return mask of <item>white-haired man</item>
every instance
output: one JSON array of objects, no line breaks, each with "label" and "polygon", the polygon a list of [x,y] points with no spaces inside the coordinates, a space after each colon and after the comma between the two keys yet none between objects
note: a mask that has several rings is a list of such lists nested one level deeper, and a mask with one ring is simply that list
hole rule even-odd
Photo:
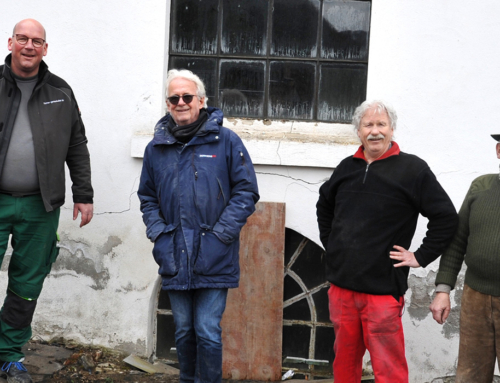
[{"label": "white-haired man", "polygon": [[156,126],[154,138],[146,148],[138,195],[140,199],[147,236],[154,242],[153,255],[159,266],[163,289],[168,290],[176,329],[175,333],[176,345],[180,369],[180,382],[222,382],[222,347],[220,322],[225,308],[228,289],[237,287],[239,282],[239,234],[248,217],[253,213],[259,197],[256,177],[251,160],[240,138],[232,131],[222,126],[223,114],[218,108],[206,107],[207,99],[203,83],[195,74],[186,70],[170,70],[166,80],[168,114],[160,120]]},{"label": "white-haired man", "polygon": [[[452,238],[457,225],[457,214],[451,201],[426,163],[418,157],[401,152],[397,143],[392,140],[398,116],[391,107],[380,101],[365,101],[355,110],[353,122],[358,136],[362,144],[354,155],[346,158],[338,165],[330,179],[321,186],[317,209],[320,238],[326,250],[326,275],[331,284],[328,294],[329,298],[330,316],[335,332],[333,373],[336,383],[360,383],[362,368],[362,358],[367,348],[370,353],[376,383],[408,383],[408,370],[405,354],[403,330],[401,320],[404,304],[404,297],[410,267],[425,267],[440,255]],[[408,250],[415,231],[419,213],[429,219],[427,234],[419,248],[414,253]]]}]

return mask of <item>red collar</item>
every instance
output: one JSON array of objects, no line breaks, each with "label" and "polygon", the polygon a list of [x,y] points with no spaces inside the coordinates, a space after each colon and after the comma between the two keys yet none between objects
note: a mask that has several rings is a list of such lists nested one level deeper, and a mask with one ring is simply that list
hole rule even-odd
[{"label": "red collar", "polygon": [[[375,160],[373,161],[378,161],[395,155],[399,155],[400,151],[399,145],[394,141],[391,141],[392,145],[391,146],[382,156]],[[362,159],[367,162],[366,158],[364,154],[364,147],[361,145],[356,152],[353,157]]]}]

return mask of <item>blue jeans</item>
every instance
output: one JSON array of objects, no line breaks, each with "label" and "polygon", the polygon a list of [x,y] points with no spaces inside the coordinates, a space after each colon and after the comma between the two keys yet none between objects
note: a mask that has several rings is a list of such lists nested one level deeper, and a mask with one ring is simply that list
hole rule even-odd
[{"label": "blue jeans", "polygon": [[192,382],[201,383],[222,382],[222,342],[220,322],[226,305],[228,289],[197,289],[195,290],[180,291],[172,290],[168,291],[175,323],[175,336],[177,352],[180,369],[180,383]]}]

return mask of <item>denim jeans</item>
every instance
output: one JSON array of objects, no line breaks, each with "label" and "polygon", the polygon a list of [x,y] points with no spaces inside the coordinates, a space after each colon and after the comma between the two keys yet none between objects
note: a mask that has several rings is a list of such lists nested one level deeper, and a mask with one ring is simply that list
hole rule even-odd
[{"label": "denim jeans", "polygon": [[197,383],[222,382],[222,342],[220,322],[226,305],[228,289],[197,289],[195,290],[180,291],[172,290],[168,291],[175,323],[175,336],[177,352],[180,369],[180,383],[193,382]]}]

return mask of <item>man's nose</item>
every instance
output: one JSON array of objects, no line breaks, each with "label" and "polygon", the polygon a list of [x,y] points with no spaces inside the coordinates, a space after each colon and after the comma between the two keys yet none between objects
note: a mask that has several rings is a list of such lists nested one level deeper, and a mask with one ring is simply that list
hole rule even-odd
[{"label": "man's nose", "polygon": [[25,48],[32,49],[34,49],[35,48],[33,44],[33,41],[30,37],[25,45]]},{"label": "man's nose", "polygon": [[186,104],[183,99],[183,97],[180,97],[179,100],[178,105],[185,105]]}]

